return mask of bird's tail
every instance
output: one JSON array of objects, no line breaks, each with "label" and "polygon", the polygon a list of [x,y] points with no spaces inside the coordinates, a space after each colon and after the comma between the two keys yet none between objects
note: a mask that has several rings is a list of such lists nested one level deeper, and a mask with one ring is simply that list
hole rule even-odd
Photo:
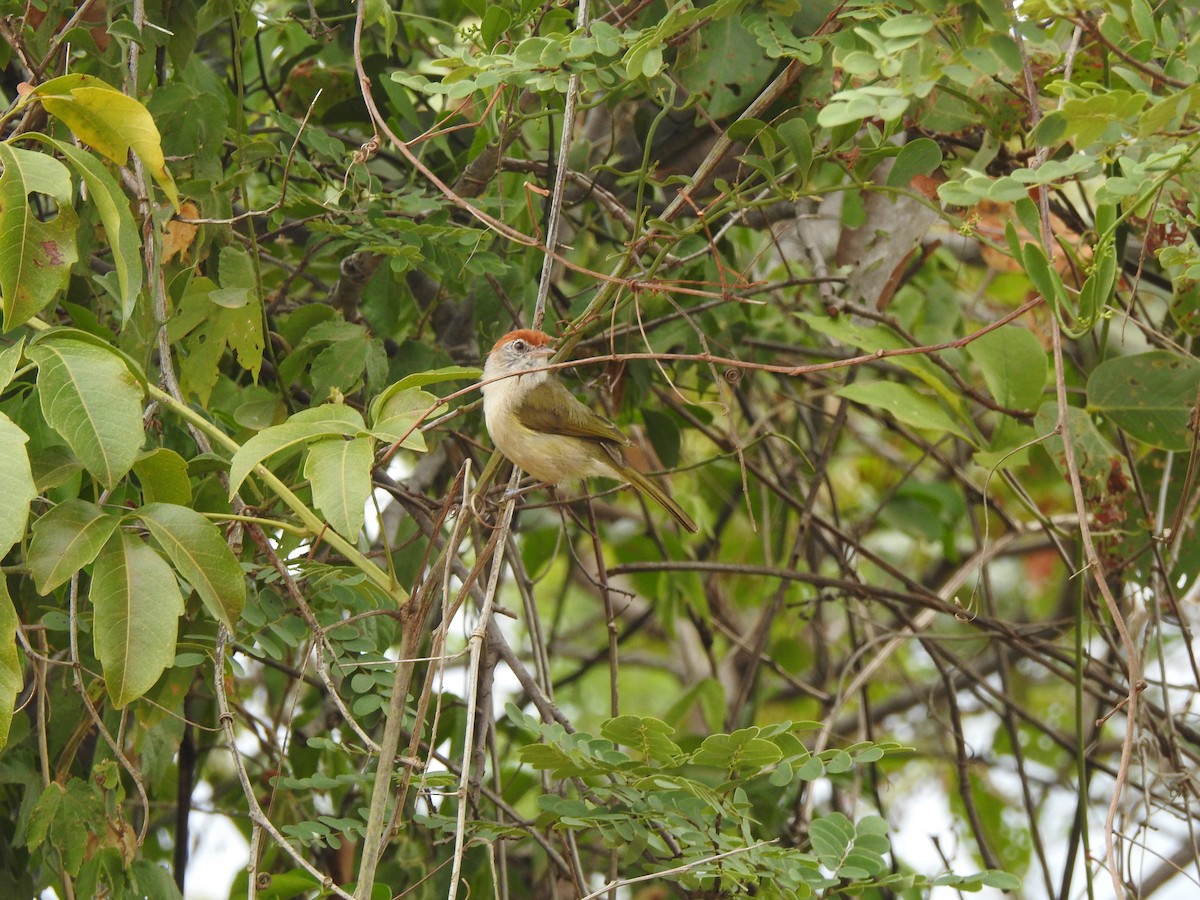
[{"label": "bird's tail", "polygon": [[687,513],[661,488],[648,477],[635,469],[626,462],[619,469],[619,476],[626,480],[644,495],[653,500],[669,513],[681,526],[694,534],[698,531],[697,525]]}]

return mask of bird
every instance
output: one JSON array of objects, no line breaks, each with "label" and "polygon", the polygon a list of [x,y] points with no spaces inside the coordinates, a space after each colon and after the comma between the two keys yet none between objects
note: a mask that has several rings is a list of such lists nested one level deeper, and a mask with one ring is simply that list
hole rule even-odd
[{"label": "bird", "polygon": [[693,533],[699,531],[694,521],[664,490],[627,462],[621,448],[631,443],[618,427],[577,399],[546,366],[553,352],[552,338],[541,330],[519,329],[505,334],[493,345],[484,365],[482,387],[485,424],[495,446],[514,464],[537,479],[553,486],[567,480],[601,476],[626,482],[667,511],[683,527]]}]

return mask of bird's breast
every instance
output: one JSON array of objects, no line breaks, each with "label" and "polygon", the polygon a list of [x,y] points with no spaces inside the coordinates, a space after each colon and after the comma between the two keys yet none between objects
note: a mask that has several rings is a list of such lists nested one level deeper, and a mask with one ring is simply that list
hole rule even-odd
[{"label": "bird's breast", "polygon": [[598,443],[574,436],[534,430],[521,423],[516,414],[512,397],[503,393],[490,392],[485,396],[484,411],[488,431],[496,447],[511,461],[536,479],[551,484],[594,476],[616,477],[612,465],[607,462],[608,455]]}]

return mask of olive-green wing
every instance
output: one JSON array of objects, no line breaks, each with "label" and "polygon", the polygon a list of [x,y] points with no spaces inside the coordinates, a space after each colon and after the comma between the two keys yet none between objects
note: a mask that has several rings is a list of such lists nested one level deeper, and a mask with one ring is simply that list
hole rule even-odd
[{"label": "olive-green wing", "polygon": [[573,436],[596,441],[608,441],[626,445],[629,441],[617,427],[578,400],[559,381],[547,379],[529,391],[525,400],[515,410],[516,417],[521,424],[534,431]]}]

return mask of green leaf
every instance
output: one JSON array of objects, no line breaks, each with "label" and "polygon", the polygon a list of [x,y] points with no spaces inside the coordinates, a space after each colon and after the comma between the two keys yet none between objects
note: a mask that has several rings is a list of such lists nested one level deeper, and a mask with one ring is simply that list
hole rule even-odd
[{"label": "green leaf", "polygon": [[640,59],[640,72],[645,78],[649,79],[655,76],[663,69],[664,63],[664,58],[662,46],[655,46],[647,49]]},{"label": "green leaf", "polygon": [[[206,277],[195,278],[188,286],[168,324],[168,335],[173,343],[180,342],[183,351],[180,362],[182,380],[186,391],[196,394],[202,404],[207,404],[212,390],[220,375],[220,363],[227,347],[236,353],[238,363],[257,380],[263,357],[262,307],[253,278],[253,268],[249,269],[249,285],[241,280],[246,277],[248,258],[244,252],[228,247],[222,249],[221,260],[222,288]],[[236,294],[243,301],[237,306],[220,305],[215,298],[227,301]]]},{"label": "green leaf", "polygon": [[[1078,315],[1080,323],[1096,321],[1109,301],[1116,283],[1117,265],[1117,255],[1114,240],[1111,236],[1098,242],[1093,249],[1093,267],[1080,290],[1078,300]],[[1109,210],[1113,208],[1105,206],[1097,209],[1097,219],[1101,210]]]},{"label": "green leaf", "polygon": [[1021,261],[1026,273],[1036,290],[1057,309],[1063,308],[1067,301],[1065,290],[1058,272],[1050,266],[1044,250],[1035,243],[1026,241],[1021,248]]},{"label": "green leaf", "polygon": [[1019,891],[1022,887],[1022,880],[1017,876],[1004,871],[994,870],[987,870],[981,873],[981,880],[983,884],[1007,892]]},{"label": "green leaf", "polygon": [[[1015,201],[1014,207],[1021,225],[1029,235],[1037,235],[1041,233],[1040,213],[1037,206],[1030,197],[1026,196]],[[1006,223],[1006,236],[1010,241],[1010,246],[1017,247],[1018,251],[1013,254],[1019,258],[1019,240],[1017,231],[1014,226],[1010,237],[1007,230],[1011,220]]]},{"label": "green leaf", "polygon": [[19,621],[8,590],[6,578],[0,573],[0,751],[6,746],[17,696],[23,688],[23,670],[21,656],[17,648],[17,635]]},{"label": "green leaf", "polygon": [[286,448],[325,437],[354,435],[364,430],[365,426],[359,413],[352,408],[341,404],[327,404],[297,412],[285,423],[267,428],[250,438],[233,456],[230,466],[230,498],[235,493],[252,469],[266,458]]},{"label": "green leaf", "polygon": [[699,708],[709,729],[716,730],[720,725],[725,707],[725,697],[721,682],[717,678],[707,677],[698,681],[673,703],[665,716],[666,721],[678,724],[695,706]]},{"label": "green leaf", "polygon": [[38,338],[25,352],[38,366],[38,390],[42,411],[48,424],[60,434],[87,469],[105,486],[111,489],[131,468],[144,439],[141,411],[142,391],[122,356],[114,351],[67,333],[49,332]]},{"label": "green leaf", "polygon": [[783,788],[789,785],[795,776],[795,771],[788,761],[782,761],[768,779],[770,785],[779,788]]},{"label": "green leaf", "polygon": [[1192,447],[1195,436],[1188,426],[1191,412],[1200,398],[1200,361],[1161,349],[1140,354],[1109,359],[1095,368],[1087,382],[1088,410],[1107,416],[1116,425],[1139,441],[1168,450],[1183,451]]},{"label": "green leaf", "polygon": [[899,38],[923,35],[933,29],[934,25],[933,19],[926,15],[917,15],[909,14],[887,19],[879,25],[879,35],[888,38]]},{"label": "green leaf", "polygon": [[338,533],[352,541],[356,540],[363,527],[365,506],[372,492],[371,471],[373,460],[373,440],[364,436],[348,440],[337,438],[310,443],[304,474],[312,483],[314,503],[328,524]]},{"label": "green leaf", "polygon": [[706,112],[715,119],[724,119],[735,115],[745,107],[748,95],[759,90],[769,77],[774,64],[761,50],[755,38],[738,17],[732,16],[711,23],[698,32],[698,39],[679,49],[671,66],[672,74],[690,95],[704,95]]},{"label": "green leaf", "polygon": [[649,408],[642,408],[641,415],[646,428],[646,433],[661,463],[668,468],[672,468],[679,464],[682,439],[679,426],[675,419],[665,413]]},{"label": "green leaf", "polygon": [[966,352],[980,368],[990,393],[1001,406],[1020,409],[1032,409],[1039,403],[1046,382],[1047,368],[1046,352],[1037,338],[1027,329],[1010,324],[986,334],[967,345]]},{"label": "green leaf", "polygon": [[[386,369],[386,356],[379,341],[364,331],[360,334],[332,343],[319,352],[308,368],[309,376],[313,385],[314,399],[323,399],[331,396],[334,390],[344,394],[349,394],[362,385],[372,371],[379,368]],[[383,367],[376,366],[381,356],[384,361]]]},{"label": "green leaf", "polygon": [[30,459],[36,487],[40,492],[45,492],[66,482],[83,468],[68,448],[60,444],[56,444],[35,452]]},{"label": "green leaf", "polygon": [[[1200,86],[1192,85],[1191,87],[1156,100],[1147,110],[1138,117],[1138,137],[1142,138],[1179,130],[1183,120],[1196,105],[1200,95]],[[1125,157],[1122,162],[1129,158]]]},{"label": "green leaf", "polygon": [[1078,151],[1101,139],[1116,140],[1123,134],[1125,122],[1132,122],[1149,100],[1145,94],[1121,90],[1106,90],[1090,97],[1066,100],[1060,109],[1050,112],[1040,121],[1033,134],[1034,140],[1041,146],[1051,146],[1061,141],[1073,143]]},{"label": "green leaf", "polygon": [[80,499],[71,499],[59,504],[37,520],[32,526],[32,537],[26,561],[33,577],[36,590],[44,596],[66,581],[76,572],[93,561],[110,538],[119,521],[93,504]]},{"label": "green leaf", "polygon": [[402,447],[423,452],[426,448],[423,434],[417,426],[423,418],[436,412],[443,404],[435,395],[425,391],[402,387],[403,381],[391,386],[379,394],[371,404],[372,425],[371,434],[388,443],[403,440]]},{"label": "green leaf", "polygon": [[896,87],[870,85],[838,92],[818,114],[817,121],[822,127],[833,128],[867,119],[877,118],[888,121],[900,118],[908,109],[911,99]]},{"label": "green leaf", "polygon": [[785,18],[781,20],[754,10],[748,6],[742,14],[743,20],[748,30],[755,35],[758,44],[769,58],[776,59],[782,57],[795,58],[808,65],[816,65],[822,58],[822,44],[817,40],[800,37],[793,33]]},{"label": "green leaf", "polygon": [[46,840],[51,825],[55,819],[66,793],[62,785],[52,781],[44,789],[35,804],[30,814],[26,841],[26,845],[32,850],[36,850]]},{"label": "green leaf", "polygon": [[95,564],[90,592],[94,610],[93,632],[96,657],[100,660],[108,693],[115,707],[121,708],[150,690],[175,657],[178,621],[184,610],[184,601],[171,568],[155,550],[119,529],[104,547]]},{"label": "green leaf", "polygon": [[787,147],[796,165],[796,176],[798,184],[802,186],[807,183],[808,176],[812,163],[813,149],[809,123],[798,117],[781,122],[775,129]]},{"label": "green leaf", "polygon": [[[411,374],[402,378],[379,395],[371,402],[372,410],[392,393],[422,387],[453,380],[478,380],[482,375],[482,371],[479,367],[467,366],[450,366]],[[376,415],[373,410],[372,417]]]},{"label": "green leaf", "polygon": [[28,436],[5,415],[0,412],[0,497],[4,497],[0,509],[0,557],[4,556],[10,548],[23,538],[30,504],[37,495],[26,447]]},{"label": "green leaf", "polygon": [[234,631],[246,599],[245,578],[239,563],[216,525],[197,512],[185,506],[166,503],[150,503],[136,511],[152,537],[181,575],[195,589],[210,614]]},{"label": "green leaf", "polygon": [[681,748],[669,738],[676,730],[661,720],[651,717],[624,715],[606,721],[601,728],[601,734],[616,743],[628,747],[646,759],[664,763],[675,763],[682,754]]},{"label": "green leaf", "polygon": [[805,761],[800,767],[795,770],[795,777],[804,781],[811,781],[824,776],[825,772],[824,760],[817,756],[812,756]]},{"label": "green leaf", "polygon": [[968,436],[939,403],[919,393],[908,385],[883,381],[850,384],[837,391],[837,395],[853,402],[885,410],[901,422],[920,429],[948,433],[969,441]]},{"label": "green leaf", "polygon": [[142,285],[141,237],[127,200],[114,177],[90,154],[69,143],[47,139],[58,149],[79,174],[87,188],[90,201],[94,204],[104,227],[105,236],[112,250],[121,298],[121,322],[127,322],[135,307]]},{"label": "green leaf", "polygon": [[914,177],[930,174],[941,165],[943,158],[942,150],[937,143],[927,138],[920,138],[904,144],[887,176],[887,186],[905,188],[910,185]]},{"label": "green leaf", "polygon": [[822,864],[837,874],[839,878],[860,879],[878,877],[886,872],[887,866],[884,856],[891,848],[887,836],[887,822],[877,816],[866,816],[856,826],[842,813],[833,813],[813,822],[810,827],[810,837],[813,848]]},{"label": "green leaf", "polygon": [[775,743],[758,737],[759,728],[745,728],[730,734],[718,734],[707,736],[693,758],[695,764],[733,770],[741,768],[762,769],[779,762],[783,753]]},{"label": "green leaf", "polygon": [[23,334],[17,341],[0,352],[0,391],[4,390],[10,384],[23,357],[25,342]]},{"label": "green leaf", "polygon": [[[0,180],[0,244],[4,249],[0,256],[0,300],[3,306],[3,330],[7,332],[27,321],[59,297],[68,284],[71,268],[78,258],[76,240],[78,217],[72,205],[72,184],[69,171],[64,165],[46,154],[17,148],[0,142],[0,166],[4,167]],[[47,220],[40,219],[30,204],[30,194],[47,195],[57,205],[57,215]]]},{"label": "green leaf", "polygon": [[170,449],[160,447],[140,455],[132,467],[142,488],[143,502],[148,504],[158,502],[189,506],[192,502],[192,493],[187,464],[181,455]]},{"label": "green leaf", "polygon": [[[889,327],[882,325],[867,326],[855,322],[852,317],[805,313],[798,317],[812,329],[832,339],[869,352],[899,349],[912,346],[907,340]],[[948,402],[954,396],[948,384],[948,378],[924,355],[901,355],[892,357],[890,362],[916,376]]]},{"label": "green leaf", "polygon": [[1169,305],[1170,312],[1177,325],[1186,333],[1194,337],[1200,336],[1200,280],[1184,277],[1175,277],[1172,282],[1172,295]]},{"label": "green leaf", "polygon": [[844,814],[835,812],[815,820],[810,825],[810,840],[814,851],[823,865],[835,872],[840,868],[842,860],[850,847],[855,835],[854,825]]},{"label": "green leaf", "polygon": [[595,774],[594,767],[567,753],[558,744],[531,744],[520,747],[518,754],[522,762],[538,770],[549,771],[554,778],[571,778]]},{"label": "green leaf", "polygon": [[825,764],[825,769],[828,774],[840,774],[849,771],[853,766],[853,757],[847,752],[841,749],[825,750],[821,755]]},{"label": "green leaf", "polygon": [[485,47],[491,47],[503,36],[512,23],[512,15],[506,10],[499,6],[488,4],[480,26],[483,43]]},{"label": "green leaf", "polygon": [[37,86],[27,97],[39,99],[46,111],[60,119],[83,141],[119,166],[127,165],[130,149],[135,153],[166,195],[173,207],[178,209],[179,203],[175,184],[165,165],[160,134],[149,111],[137,100],[127,96],[100,79],[86,74],[73,74],[51,79]]},{"label": "green leaf", "polygon": [[[1086,411],[1076,407],[1067,407],[1067,420],[1072,449],[1086,498],[1095,514],[1103,510],[1108,525],[1123,519],[1121,508],[1129,494],[1130,474],[1126,460],[1121,452],[1101,434]],[[1052,433],[1058,422],[1057,404],[1049,402],[1040,407],[1034,419],[1034,428],[1046,437],[1041,445],[1061,475],[1066,477],[1068,473],[1065,456],[1065,446],[1061,435]]]},{"label": "green leaf", "polygon": [[136,889],[136,896],[152,897],[158,900],[182,900],[182,896],[170,872],[160,864],[148,859],[136,859],[131,863],[129,870]]}]

